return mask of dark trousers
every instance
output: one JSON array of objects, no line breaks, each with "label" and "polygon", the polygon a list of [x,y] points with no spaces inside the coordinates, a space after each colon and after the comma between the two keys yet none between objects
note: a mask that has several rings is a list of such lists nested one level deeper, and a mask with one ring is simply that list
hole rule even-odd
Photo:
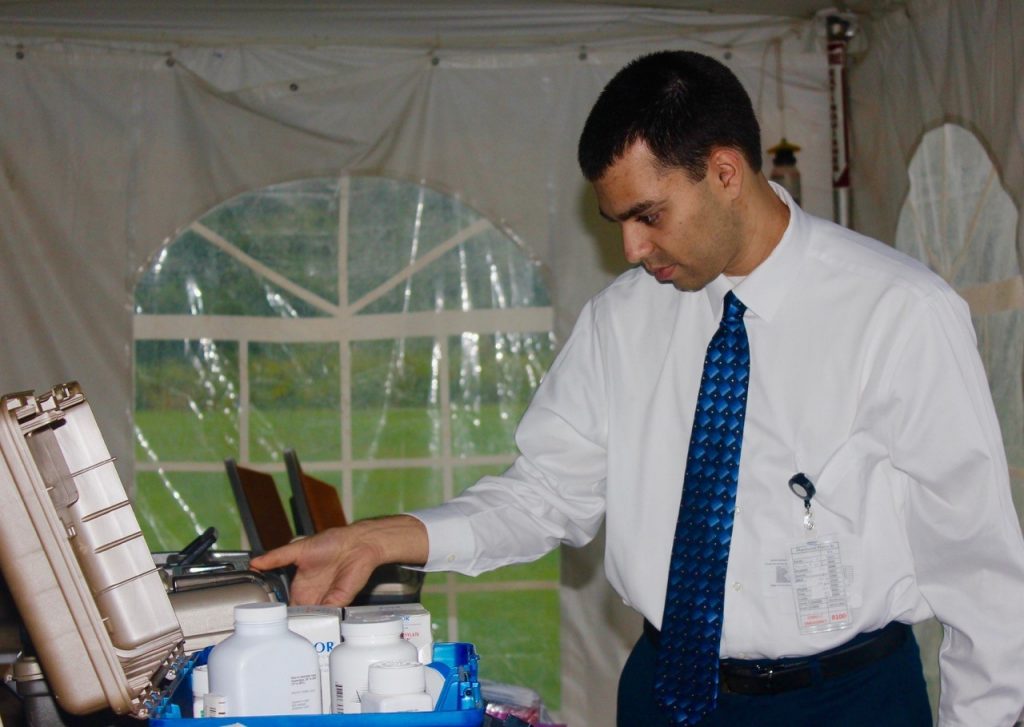
[{"label": "dark trousers", "polygon": [[[701,727],[931,727],[932,719],[917,643],[912,634],[895,653],[854,672],[826,680],[819,679],[811,686],[772,695],[719,694],[717,709],[700,722]],[[669,723],[655,703],[652,686],[657,649],[646,636],[641,636],[630,655],[624,668],[619,682],[617,727],[668,727]]]}]

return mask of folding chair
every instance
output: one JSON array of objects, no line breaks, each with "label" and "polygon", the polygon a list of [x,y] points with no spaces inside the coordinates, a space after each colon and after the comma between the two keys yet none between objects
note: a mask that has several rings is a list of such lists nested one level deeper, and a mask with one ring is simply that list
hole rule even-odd
[{"label": "folding chair", "polygon": [[[285,449],[284,458],[293,494],[293,506],[297,531],[303,535],[311,535],[333,527],[347,525],[347,519],[336,488],[331,485],[303,472],[295,449]],[[352,605],[365,605],[415,603],[419,602],[425,573],[406,568],[396,564],[384,564],[375,570],[364,588],[354,599]]]},{"label": "folding chair", "polygon": [[286,544],[293,539],[293,534],[273,477],[266,473],[238,465],[234,459],[228,458],[224,463],[240,515],[242,526],[254,554],[261,554],[267,551]]},{"label": "folding chair", "polygon": [[284,458],[292,493],[293,513],[295,517],[297,535],[311,535],[333,527],[344,526],[348,524],[338,492],[335,487],[302,471],[295,449],[287,449],[284,453]]}]

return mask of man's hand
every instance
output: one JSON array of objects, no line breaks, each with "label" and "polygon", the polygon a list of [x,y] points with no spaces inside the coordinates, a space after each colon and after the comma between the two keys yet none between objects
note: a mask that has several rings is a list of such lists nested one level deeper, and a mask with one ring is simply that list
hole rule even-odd
[{"label": "man's hand", "polygon": [[428,556],[428,543],[426,529],[420,521],[406,514],[390,517],[359,521],[348,526],[330,529],[310,537],[300,539],[252,559],[251,564],[255,570],[267,570],[295,564],[297,572],[291,584],[291,599],[294,604],[347,606],[367,582],[375,568],[386,563],[398,563],[423,566]]}]

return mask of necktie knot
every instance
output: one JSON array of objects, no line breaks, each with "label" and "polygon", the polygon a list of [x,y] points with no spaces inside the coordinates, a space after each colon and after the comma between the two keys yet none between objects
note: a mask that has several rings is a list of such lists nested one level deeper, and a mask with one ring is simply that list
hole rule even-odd
[{"label": "necktie knot", "polygon": [[723,323],[727,321],[734,322],[741,320],[746,310],[746,306],[737,297],[731,289],[724,297],[724,306],[722,318]]}]

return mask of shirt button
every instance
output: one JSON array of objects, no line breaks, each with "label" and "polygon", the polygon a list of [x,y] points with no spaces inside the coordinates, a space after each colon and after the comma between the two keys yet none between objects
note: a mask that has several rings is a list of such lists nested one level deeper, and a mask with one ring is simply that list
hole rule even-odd
[{"label": "shirt button", "polygon": [[446,558],[447,562],[451,563],[455,562],[456,558],[456,554],[449,554]]},{"label": "shirt button", "polygon": [[734,581],[732,585],[733,590],[739,592],[737,591],[741,591],[743,587],[741,582],[737,581]]}]

